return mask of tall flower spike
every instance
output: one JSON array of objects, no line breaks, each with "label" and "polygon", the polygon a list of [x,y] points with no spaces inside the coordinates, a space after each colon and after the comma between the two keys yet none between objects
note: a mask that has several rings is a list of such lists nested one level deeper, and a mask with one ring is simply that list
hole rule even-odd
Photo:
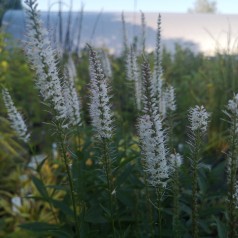
[{"label": "tall flower spike", "polygon": [[169,168],[172,174],[177,168],[178,168],[182,165],[183,161],[183,160],[182,156],[178,153],[174,153],[173,155],[172,153],[168,159],[169,164]]},{"label": "tall flower spike", "polygon": [[154,68],[155,74],[155,78],[157,79],[162,77],[163,71],[161,63],[162,63],[161,56],[161,15],[159,14],[157,23],[157,27],[156,42],[155,60],[155,70]]},{"label": "tall flower spike", "polygon": [[166,111],[168,110],[173,111],[177,110],[176,109],[175,95],[174,88],[172,86],[168,86],[165,91],[165,96],[164,94],[165,99]]},{"label": "tall flower spike", "polygon": [[142,86],[138,68],[137,59],[132,46],[131,48],[127,53],[127,76],[128,80],[133,81],[135,90],[135,94],[137,109],[140,110],[141,110],[141,102]]},{"label": "tall flower spike", "polygon": [[154,60],[155,64],[154,63],[153,82],[153,88],[155,96],[155,103],[159,104],[158,105],[158,112],[161,114],[162,118],[165,118],[166,114],[166,109],[167,109],[166,105],[166,101],[163,82],[163,71],[162,67],[161,50],[161,17],[159,14],[158,18],[157,25],[156,44],[154,56]]},{"label": "tall flower spike", "polygon": [[110,61],[107,53],[103,50],[100,51],[100,52],[102,67],[107,78],[111,79],[112,77],[112,70]]},{"label": "tall flower spike", "polygon": [[191,162],[192,176],[192,228],[192,237],[198,237],[199,232],[198,219],[198,170],[201,159],[202,138],[204,134],[207,130],[209,117],[210,115],[203,106],[194,106],[196,107],[190,109],[189,112],[189,117],[191,134],[189,134],[190,138],[189,144],[191,153],[190,158]]},{"label": "tall flower spike", "polygon": [[2,89],[2,95],[5,106],[7,110],[9,119],[11,123],[11,126],[15,131],[20,139],[24,141],[26,143],[28,142],[30,138],[30,133],[29,135],[28,130],[26,125],[21,114],[18,112],[7,89]]},{"label": "tall flower spike", "polygon": [[[234,139],[229,139],[235,143],[233,144],[237,144],[238,140],[237,135],[238,137],[238,94],[235,94],[233,98],[228,101],[227,109],[225,112],[226,114],[229,118],[231,126],[231,134],[233,138]],[[237,166],[237,159],[233,160],[231,154],[230,152],[228,158],[227,163],[227,167],[228,183],[230,183],[231,179],[232,170],[234,169],[234,164],[236,168]],[[235,150],[236,152],[236,149]]]},{"label": "tall flower spike", "polygon": [[228,104],[227,108],[234,114],[238,116],[238,94],[236,94],[232,100],[231,98],[228,102]]},{"label": "tall flower spike", "polygon": [[126,28],[126,24],[124,14],[124,13],[123,11],[121,15],[122,23],[123,37],[124,52],[125,50],[126,54],[128,50],[128,42]]},{"label": "tall flower spike", "polygon": [[142,53],[144,53],[146,49],[146,25],[145,16],[143,12],[141,10],[141,21],[142,33],[142,37],[141,41],[142,39],[141,45],[142,43]]},{"label": "tall flower spike", "polygon": [[108,82],[104,73],[96,52],[89,45],[89,52],[90,70],[91,82],[90,87],[91,91],[90,114],[93,126],[97,134],[97,137],[101,139],[110,139],[112,136],[113,127],[112,125],[113,121],[112,118],[113,116],[111,110],[110,98],[108,94],[109,89],[107,84]]},{"label": "tall flower spike", "polygon": [[167,156],[167,152],[165,144],[165,136],[159,114],[157,114],[158,110],[156,104],[153,103],[154,96],[151,81],[151,77],[149,65],[146,61],[143,65],[143,71],[144,93],[144,104],[143,115],[139,119],[139,123],[138,127],[141,144],[142,150],[144,157],[144,164],[145,168],[144,170],[148,176],[148,181],[152,186],[157,187],[161,186],[166,186],[166,183],[169,176],[169,172],[168,165],[166,158]]},{"label": "tall flower spike", "polygon": [[40,92],[44,100],[50,104],[55,113],[57,121],[60,119],[65,120],[67,117],[66,109],[64,99],[62,93],[62,89],[61,82],[59,76],[58,67],[56,57],[56,52],[51,46],[47,30],[43,27],[43,23],[40,19],[39,11],[37,11],[37,4],[35,0],[26,0],[25,2],[27,6],[26,12],[28,16],[27,21],[27,37],[26,48],[25,50],[31,64],[37,75],[36,85]]},{"label": "tall flower spike", "polygon": [[200,131],[205,132],[207,131],[208,121],[210,115],[203,106],[195,106],[195,107],[190,109],[189,114],[189,119],[191,124],[191,128],[190,128],[193,132],[197,130],[202,130]]},{"label": "tall flower spike", "polygon": [[235,198],[236,208],[238,208],[238,181],[236,181],[235,189],[234,200]]},{"label": "tall flower spike", "polygon": [[66,68],[65,69],[65,81],[63,87],[63,95],[65,100],[65,104],[67,112],[67,116],[69,121],[69,125],[76,126],[81,124],[81,115],[80,117],[81,104],[76,90],[74,81],[76,76],[76,72],[74,64],[72,58],[69,58],[69,61]]}]

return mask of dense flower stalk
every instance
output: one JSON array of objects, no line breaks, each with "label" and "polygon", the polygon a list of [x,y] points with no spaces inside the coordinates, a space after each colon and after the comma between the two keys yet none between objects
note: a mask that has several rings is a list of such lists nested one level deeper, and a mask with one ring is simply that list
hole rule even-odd
[{"label": "dense flower stalk", "polygon": [[172,112],[176,110],[175,95],[174,88],[168,84],[167,88],[164,84],[163,75],[162,61],[161,44],[161,17],[159,14],[158,18],[157,25],[156,44],[154,56],[154,60],[155,64],[154,63],[153,82],[153,88],[155,96],[155,101],[158,105],[158,111],[162,117],[162,118],[166,118],[168,113],[169,112],[167,111]]},{"label": "dense flower stalk", "polygon": [[74,64],[71,58],[70,58],[66,68],[65,71],[65,81],[63,87],[63,94],[65,102],[65,106],[66,106],[68,120],[70,125],[75,126],[80,125],[81,123],[81,118],[80,114],[81,108],[81,104],[76,90],[74,81],[76,76],[76,72]]},{"label": "dense flower stalk", "polygon": [[108,82],[104,73],[96,52],[89,46],[90,73],[91,77],[91,82],[90,86],[91,92],[90,115],[91,116],[92,124],[97,134],[97,137],[103,139],[110,139],[112,136],[113,127],[112,125],[113,121],[112,118],[113,116],[111,110],[110,98],[108,94],[109,88],[107,84]]},{"label": "dense flower stalk", "polygon": [[191,132],[189,133],[190,139],[189,144],[191,152],[190,159],[191,159],[192,175],[192,237],[194,238],[198,238],[199,236],[198,223],[198,168],[201,158],[201,151],[202,147],[203,137],[207,130],[208,124],[208,120],[210,115],[203,106],[194,106],[196,107],[190,109],[189,112],[189,117],[190,125],[189,127]]},{"label": "dense flower stalk", "polygon": [[159,14],[157,25],[156,43],[155,52],[155,57],[154,61],[155,61],[153,77],[153,88],[156,99],[156,100],[158,103],[158,107],[159,111],[162,115],[165,114],[165,104],[163,98],[162,100],[163,94],[163,90],[162,92],[163,86],[163,79],[162,81],[163,75],[162,63],[161,54],[161,18]]},{"label": "dense flower stalk", "polygon": [[[37,0],[25,0],[27,7],[26,12],[28,16],[27,21],[27,38],[26,53],[33,68],[36,72],[37,78],[36,85],[40,92],[43,99],[52,111],[56,121],[54,123],[61,150],[62,158],[65,166],[69,188],[70,195],[73,208],[74,224],[74,229],[76,234],[75,238],[80,236],[78,219],[74,185],[68,161],[66,141],[65,130],[61,130],[69,126],[69,108],[66,107],[73,103],[65,100],[69,100],[69,97],[65,97],[64,92],[64,88],[62,85],[62,81],[59,70],[57,59],[57,52],[51,46],[47,30],[44,28],[37,10]],[[64,87],[70,87],[69,85]]]},{"label": "dense flower stalk", "polygon": [[183,161],[183,157],[178,153],[174,153],[173,155],[172,153],[168,159],[168,162],[170,166],[169,167],[172,174],[175,170],[176,170],[182,165]]},{"label": "dense flower stalk", "polygon": [[190,128],[193,133],[197,132],[195,131],[201,131],[199,132],[205,133],[207,130],[208,124],[209,114],[204,107],[205,106],[195,106],[195,107],[190,109],[189,115],[190,125],[191,125]]},{"label": "dense flower stalk", "polygon": [[11,126],[15,131],[20,139],[24,141],[26,143],[28,142],[30,138],[30,133],[29,135],[28,130],[24,120],[22,116],[17,110],[9,93],[7,89],[3,88],[5,89],[2,89],[2,95],[5,106],[7,110],[9,119],[11,123]]},{"label": "dense flower stalk", "polygon": [[237,201],[237,169],[238,145],[237,147],[238,141],[238,94],[236,94],[232,99],[228,101],[227,110],[226,112],[225,112],[229,119],[230,125],[229,141],[230,149],[228,155],[228,162],[227,166],[228,178],[228,200],[227,204],[228,226],[228,237],[237,237],[237,217],[236,213]]},{"label": "dense flower stalk", "polygon": [[157,22],[157,27],[156,42],[155,59],[155,63],[154,70],[155,78],[158,79],[162,77],[163,73],[162,65],[161,52],[161,15],[159,14]]},{"label": "dense flower stalk", "polygon": [[141,81],[138,67],[137,60],[135,53],[132,47],[131,48],[127,53],[127,66],[126,64],[127,70],[127,78],[128,80],[133,82],[134,86],[135,96],[137,108],[139,110],[141,110],[141,106],[142,88]]},{"label": "dense flower stalk", "polygon": [[114,193],[115,195],[115,190],[113,182],[113,159],[110,146],[113,133],[113,123],[110,100],[109,93],[108,81],[105,75],[101,64],[98,58],[96,51],[90,46],[88,46],[89,48],[90,73],[91,79],[90,90],[91,88],[91,93],[90,114],[92,122],[93,127],[96,133],[96,137],[100,139],[101,157],[101,163],[103,167],[103,171],[105,175],[106,180],[106,184],[108,195],[108,201],[110,214],[108,218],[109,218],[113,232],[113,237],[116,237],[115,222],[115,200]]},{"label": "dense flower stalk", "polygon": [[146,47],[146,25],[145,16],[143,12],[141,12],[141,20],[142,34],[141,39],[142,49],[142,53],[145,53]]},{"label": "dense flower stalk", "polygon": [[168,164],[166,159],[167,153],[165,142],[165,134],[162,128],[162,123],[160,117],[157,113],[157,105],[153,102],[155,96],[153,92],[150,72],[149,65],[146,61],[143,65],[143,71],[144,93],[144,102],[143,115],[139,119],[139,123],[138,127],[141,143],[142,149],[144,156],[144,161],[145,171],[148,176],[148,181],[151,185],[155,187],[166,186],[166,182],[169,176],[169,171]]},{"label": "dense flower stalk", "polygon": [[166,108],[166,112],[169,111],[175,111],[176,109],[175,95],[174,88],[172,86],[168,86],[165,91],[164,98]]},{"label": "dense flower stalk", "polygon": [[40,18],[39,12],[37,10],[37,4],[35,0],[26,0],[25,2],[27,6],[26,12],[28,17],[27,20],[27,42],[25,51],[33,68],[36,72],[37,76],[36,85],[40,92],[45,102],[49,102],[56,115],[56,119],[59,120],[59,119],[64,120],[67,118],[67,115],[64,98],[62,94],[62,88],[61,81],[59,77],[58,67],[56,57],[56,52],[51,46],[47,30],[43,26],[43,24]]},{"label": "dense flower stalk", "polygon": [[104,72],[107,78],[110,79],[112,78],[112,70],[110,61],[107,53],[103,50],[102,50],[98,53],[100,53],[102,66]]},{"label": "dense flower stalk", "polygon": [[238,208],[238,181],[236,181],[235,190],[234,197],[236,204],[236,208]]},{"label": "dense flower stalk", "polygon": [[67,63],[67,67],[69,75],[70,78],[74,81],[76,80],[77,76],[77,72],[75,64],[73,59],[71,55],[70,55]]},{"label": "dense flower stalk", "polygon": [[128,39],[126,29],[126,25],[124,13],[123,11],[121,15],[122,24],[123,36],[123,40],[124,52],[127,53],[128,49]]}]

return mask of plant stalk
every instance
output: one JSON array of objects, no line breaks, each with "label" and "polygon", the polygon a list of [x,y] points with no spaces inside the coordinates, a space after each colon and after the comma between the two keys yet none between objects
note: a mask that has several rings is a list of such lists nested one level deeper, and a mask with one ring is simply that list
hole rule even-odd
[{"label": "plant stalk", "polygon": [[72,201],[74,217],[76,233],[76,237],[79,238],[80,236],[80,230],[78,225],[77,210],[75,198],[75,195],[73,182],[67,160],[67,155],[65,146],[63,136],[62,138],[62,133],[60,133],[60,145],[62,152],[64,164],[66,169],[67,177],[70,188],[71,201]]}]

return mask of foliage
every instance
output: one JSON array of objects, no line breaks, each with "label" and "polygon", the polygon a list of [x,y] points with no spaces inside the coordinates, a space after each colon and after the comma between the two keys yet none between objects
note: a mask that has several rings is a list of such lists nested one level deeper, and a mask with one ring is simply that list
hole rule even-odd
[{"label": "foliage", "polygon": [[216,13],[217,11],[217,5],[216,1],[204,0],[196,0],[194,4],[194,8],[193,9],[189,9],[189,12],[202,13]]},{"label": "foliage", "polygon": [[[161,209],[162,225],[162,231],[158,231],[157,222],[159,214],[155,208],[156,194],[153,188],[147,186],[141,159],[139,139],[136,132],[139,114],[133,96],[133,83],[126,80],[125,55],[118,57],[110,56],[112,66],[113,76],[110,80],[115,127],[110,145],[110,151],[114,162],[109,176],[113,184],[113,190],[107,186],[107,182],[102,169],[102,163],[100,159],[102,148],[95,139],[93,135],[88,107],[89,101],[89,90],[88,53],[87,49],[83,49],[79,55],[72,54],[77,70],[76,87],[81,99],[84,122],[83,126],[77,129],[69,128],[65,136],[69,143],[58,149],[60,143],[59,134],[54,134],[56,130],[52,125],[46,125],[41,122],[51,123],[53,116],[44,110],[46,106],[41,104],[33,82],[34,77],[26,62],[22,52],[18,49],[9,49],[4,46],[4,36],[0,34],[0,76],[1,84],[9,88],[19,108],[26,117],[33,135],[31,145],[20,145],[6,120],[6,113],[1,107],[1,125],[0,180],[1,178],[0,193],[3,198],[0,203],[0,237],[73,237],[75,229],[74,214],[67,178],[67,170],[61,157],[62,148],[65,149],[66,160],[72,179],[77,210],[77,219],[80,226],[80,237],[112,237],[111,218],[113,217],[115,225],[114,237],[153,237],[160,233],[162,237],[171,237],[173,213],[172,182],[168,185],[170,189],[166,190]],[[203,104],[211,113],[211,124],[208,135],[205,139],[206,145],[205,150],[201,152],[202,159],[198,166],[197,183],[198,228],[200,237],[226,237],[226,196],[227,192],[226,173],[226,163],[223,153],[230,149],[226,138],[228,123],[221,120],[225,106],[232,93],[238,90],[236,80],[238,76],[237,67],[237,56],[218,51],[214,57],[207,57],[202,54],[194,54],[189,50],[177,45],[173,56],[164,49],[162,63],[164,74],[165,82],[174,86],[177,97],[177,111],[174,116],[173,149],[183,154],[184,158],[184,163],[178,171],[178,176],[180,183],[178,201],[180,213],[179,218],[179,229],[184,237],[191,237],[192,201],[192,188],[190,162],[188,158],[189,149],[185,142],[189,141],[186,132],[188,126],[187,113],[189,108],[197,104]],[[43,160],[33,161],[36,154],[48,154]],[[15,206],[12,198],[20,198],[21,203]],[[52,142],[58,143],[58,147],[51,152]],[[148,59],[152,62],[153,55],[149,55]],[[111,202],[114,209],[108,209]],[[140,64],[143,59],[139,58]]]}]

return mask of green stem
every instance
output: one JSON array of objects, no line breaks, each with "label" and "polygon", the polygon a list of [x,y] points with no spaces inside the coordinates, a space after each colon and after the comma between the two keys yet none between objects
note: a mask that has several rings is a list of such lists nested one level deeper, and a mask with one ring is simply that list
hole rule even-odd
[{"label": "green stem", "polygon": [[71,199],[73,207],[74,218],[75,222],[76,236],[78,238],[80,237],[80,230],[78,224],[77,214],[77,210],[75,198],[75,194],[74,189],[73,182],[67,160],[67,155],[65,146],[63,136],[62,138],[62,133],[60,133],[60,145],[62,152],[64,164],[66,169],[68,182],[70,187],[70,191]]},{"label": "green stem", "polygon": [[103,146],[103,160],[104,168],[106,176],[108,193],[109,197],[110,207],[110,216],[111,224],[113,232],[113,237],[115,238],[116,236],[115,223],[113,207],[113,187],[112,176],[111,165],[111,161],[108,142],[107,140],[103,138],[102,140]]},{"label": "green stem", "polygon": [[181,236],[180,226],[179,213],[179,179],[179,171],[177,167],[178,166],[174,166],[176,167],[174,172],[173,179],[173,201],[174,207],[173,224],[174,237],[176,238],[180,238]]},{"label": "green stem", "polygon": [[231,131],[232,131],[231,142],[231,150],[230,159],[231,161],[229,167],[230,165],[229,171],[230,169],[230,180],[228,184],[229,189],[228,198],[228,237],[231,238],[237,237],[236,226],[236,200],[234,195],[235,193],[236,180],[236,176],[237,172],[236,173],[237,167],[237,150],[236,145],[237,141],[236,136],[236,129],[237,125],[236,124],[236,120],[234,119],[233,127]]},{"label": "green stem", "polygon": [[160,187],[156,189],[157,201],[158,218],[158,237],[161,238],[162,238],[162,216],[161,211],[162,207],[161,200],[162,202],[163,191],[162,191],[163,189],[161,185]]},{"label": "green stem", "polygon": [[199,237],[198,233],[198,203],[197,199],[198,193],[198,165],[200,157],[201,141],[201,136],[199,131],[196,131],[194,137],[195,135],[194,142],[194,150],[192,156],[192,236],[193,238],[197,238]]},{"label": "green stem", "polygon": [[[149,229],[148,233],[150,230],[151,232],[151,236],[153,237],[155,233],[154,222],[152,211],[152,210],[151,206],[149,202],[147,202],[147,214],[146,214],[150,223],[151,230]],[[148,182],[146,178],[145,173],[144,174],[143,178],[144,176],[145,189],[146,201],[150,201],[151,200],[150,198],[149,187]]]}]

